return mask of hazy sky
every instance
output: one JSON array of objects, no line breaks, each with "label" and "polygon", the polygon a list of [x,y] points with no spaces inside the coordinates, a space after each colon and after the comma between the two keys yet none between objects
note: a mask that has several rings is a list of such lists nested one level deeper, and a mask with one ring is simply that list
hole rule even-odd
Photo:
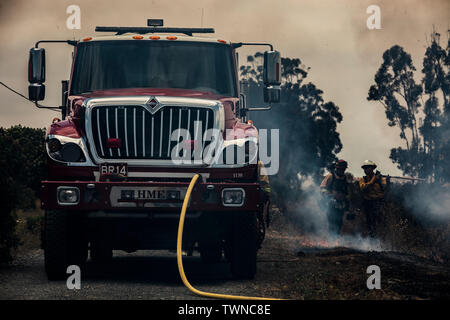
[{"label": "hazy sky", "polygon": [[[351,171],[356,175],[362,175],[360,165],[364,159],[371,159],[378,163],[381,170],[392,175],[400,173],[388,158],[391,147],[403,145],[396,128],[388,127],[383,108],[380,104],[366,101],[367,94],[375,73],[382,62],[382,53],[393,45],[398,44],[411,54],[415,65],[418,70],[417,79],[422,77],[420,73],[426,43],[433,26],[441,33],[442,44],[447,41],[447,30],[450,24],[450,0],[399,0],[393,1],[365,0],[287,0],[283,1],[255,0],[210,1],[204,0],[177,1],[149,0],[142,1],[36,0],[0,0],[0,80],[26,95],[27,89],[27,62],[29,49],[39,39],[77,39],[94,34],[95,25],[116,26],[146,26],[146,18],[164,18],[166,26],[187,27],[215,27],[217,37],[233,41],[271,42],[286,57],[299,57],[305,65],[311,67],[307,80],[311,81],[324,91],[324,99],[333,101],[339,106],[344,118],[338,128],[344,147],[339,156],[349,161]],[[7,127],[17,124],[35,127],[46,127],[56,113],[39,109],[0,86],[0,126]],[[68,79],[71,62],[71,48],[66,45],[50,44],[46,46],[47,62],[46,105],[60,105],[60,80]],[[66,28],[67,13],[66,8],[73,3],[81,7],[81,30],[70,30]],[[365,12],[369,5],[378,5],[381,10],[381,30],[369,30],[365,24],[369,15]],[[245,57],[246,51],[241,53],[241,57]]]}]

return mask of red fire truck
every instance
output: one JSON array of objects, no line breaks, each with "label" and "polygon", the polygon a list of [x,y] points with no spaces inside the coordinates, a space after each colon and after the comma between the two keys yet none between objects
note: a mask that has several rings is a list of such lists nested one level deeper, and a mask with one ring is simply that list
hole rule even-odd
[{"label": "red fire truck", "polygon": [[107,262],[112,258],[113,250],[133,251],[159,249],[175,250],[177,226],[181,206],[189,183],[195,172],[202,176],[192,194],[187,213],[183,249],[187,252],[199,251],[204,262],[219,262],[223,256],[229,261],[232,274],[238,278],[252,278],[256,272],[256,255],[265,229],[263,215],[264,199],[258,179],[258,130],[247,118],[248,110],[263,110],[271,107],[248,108],[239,87],[237,49],[245,45],[266,45],[269,50],[264,53],[264,102],[275,103],[280,100],[280,55],[270,44],[233,42],[195,35],[215,32],[209,28],[164,28],[161,20],[149,19],[147,27],[97,27],[96,32],[105,32],[110,35],[87,37],[78,41],[66,40],[40,40],[29,52],[29,98],[40,108],[50,108],[40,104],[45,95],[45,43],[60,42],[73,46],[73,60],[70,79],[62,82],[61,118],[53,120],[46,133],[46,149],[48,157],[48,179],[42,182],[41,198],[45,216],[43,239],[46,272],[49,279],[63,279],[68,265],[84,265],[89,255],[94,262]]}]

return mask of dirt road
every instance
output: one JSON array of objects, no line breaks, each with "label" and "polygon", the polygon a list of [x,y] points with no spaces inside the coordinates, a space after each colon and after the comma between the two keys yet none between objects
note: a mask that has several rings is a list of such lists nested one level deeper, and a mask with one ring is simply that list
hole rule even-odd
[{"label": "dirt road", "polygon": [[[450,270],[448,266],[418,257],[391,252],[362,252],[346,248],[316,249],[306,248],[298,255],[299,248],[295,236],[289,235],[280,230],[272,229],[268,234],[258,257],[258,273],[253,281],[237,281],[232,279],[228,264],[224,262],[208,265],[202,264],[199,255],[184,258],[185,270],[190,282],[200,290],[219,293],[297,299],[423,299],[450,298]],[[130,254],[116,252],[112,263],[104,266],[88,263],[82,271],[81,290],[68,290],[65,281],[55,282],[47,281],[44,271],[43,251],[39,249],[34,249],[21,254],[10,266],[0,268],[0,299],[201,299],[184,287],[178,275],[175,253],[164,251],[146,251]],[[366,272],[368,265],[378,265],[381,270],[381,290],[367,290],[366,281],[369,276]]]}]

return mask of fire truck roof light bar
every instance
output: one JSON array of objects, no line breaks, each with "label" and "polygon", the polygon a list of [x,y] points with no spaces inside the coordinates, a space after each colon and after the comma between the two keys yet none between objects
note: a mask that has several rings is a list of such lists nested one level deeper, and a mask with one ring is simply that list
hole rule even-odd
[{"label": "fire truck roof light bar", "polygon": [[147,19],[147,26],[156,27],[162,27],[163,25],[163,19]]},{"label": "fire truck roof light bar", "polygon": [[127,33],[137,33],[141,34],[154,33],[181,33],[190,36],[194,33],[213,33],[215,32],[214,28],[188,28],[166,27],[119,27],[97,26],[95,29],[96,32],[116,32],[116,35],[121,35]]}]

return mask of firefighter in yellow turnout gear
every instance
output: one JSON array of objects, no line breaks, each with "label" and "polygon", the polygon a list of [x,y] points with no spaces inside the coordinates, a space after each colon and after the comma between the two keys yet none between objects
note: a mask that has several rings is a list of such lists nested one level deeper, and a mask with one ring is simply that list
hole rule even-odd
[{"label": "firefighter in yellow turnout gear", "polygon": [[374,172],[377,166],[372,160],[366,160],[361,166],[365,173],[364,177],[360,178],[359,184],[363,197],[363,209],[366,216],[366,222],[369,235],[372,238],[376,236],[376,226],[380,218],[382,208],[384,204],[384,198],[387,185],[387,180],[383,177],[379,171]]}]

